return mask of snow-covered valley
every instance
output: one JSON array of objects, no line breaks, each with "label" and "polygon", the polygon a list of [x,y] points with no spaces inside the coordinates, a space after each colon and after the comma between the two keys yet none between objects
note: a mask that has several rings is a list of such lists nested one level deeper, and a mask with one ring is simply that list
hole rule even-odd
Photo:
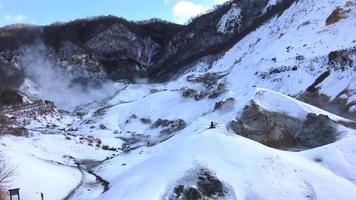
[{"label": "snow-covered valley", "polygon": [[[356,2],[343,0],[298,0],[283,12],[269,20],[235,44],[231,49],[221,54],[212,62],[201,59],[188,69],[181,70],[174,79],[163,83],[153,83],[146,80],[138,80],[134,83],[108,81],[101,92],[97,89],[85,91],[75,89],[70,92],[61,88],[62,79],[56,80],[50,76],[38,78],[34,76],[26,77],[20,89],[25,101],[22,105],[4,107],[0,110],[10,124],[0,138],[0,153],[17,171],[6,184],[6,188],[20,188],[22,200],[40,199],[41,192],[47,200],[71,199],[76,200],[178,200],[221,199],[231,200],[246,199],[250,200],[265,199],[356,199],[356,59]],[[221,26],[239,26],[241,11],[233,4],[216,26],[218,34],[230,34],[231,29]],[[326,21],[338,7],[343,16],[332,23]],[[20,136],[6,131],[14,130],[14,126],[24,127],[26,131]],[[234,18],[239,23],[223,22]],[[270,0],[269,6],[278,3]],[[1,128],[6,127],[3,120]]]}]

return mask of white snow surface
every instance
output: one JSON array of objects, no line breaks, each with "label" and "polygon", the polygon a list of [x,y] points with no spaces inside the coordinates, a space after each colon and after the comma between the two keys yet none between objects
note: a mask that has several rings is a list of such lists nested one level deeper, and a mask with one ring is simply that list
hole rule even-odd
[{"label": "white snow surface", "polygon": [[[31,134],[27,137],[1,136],[0,141],[0,152],[16,169],[17,173],[8,184],[7,188],[21,188],[21,199],[26,200],[40,199],[40,192],[44,193],[46,200],[60,200],[70,193],[81,181],[83,177],[74,161],[89,160],[102,161],[92,171],[110,183],[109,190],[103,193],[101,186],[92,175],[85,173],[86,177],[84,182],[70,199],[79,200],[148,200],[164,200],[178,181],[200,168],[207,168],[228,186],[231,194],[227,199],[296,199],[331,199],[356,200],[356,131],[339,125],[338,130],[343,133],[339,140],[333,143],[312,149],[299,152],[291,152],[274,149],[237,135],[226,129],[227,123],[240,115],[244,107],[252,102],[269,111],[284,113],[290,116],[303,119],[309,113],[323,114],[336,121],[352,122],[352,121],[294,99],[311,85],[319,75],[328,70],[327,56],[330,51],[355,47],[356,16],[354,10],[335,24],[325,26],[325,20],[337,6],[344,7],[347,0],[300,0],[295,3],[279,17],[275,17],[244,38],[228,51],[207,70],[201,70],[205,63],[199,63],[196,69],[166,84],[119,84],[112,88],[114,94],[77,107],[85,111],[84,115],[80,117],[72,114],[64,114],[60,120],[49,119],[32,122],[29,126]],[[208,72],[227,73],[223,80],[226,85],[226,92],[215,99],[205,98],[199,101],[182,96],[180,89],[186,87],[198,90],[204,90],[204,85],[187,81],[189,75],[202,75]],[[355,69],[349,68],[343,71],[334,71],[318,86],[321,92],[332,99],[346,89],[354,91],[356,79]],[[161,128],[153,128],[152,124],[159,119],[176,120],[180,119],[186,122],[187,127],[162,141]],[[127,152],[120,150],[126,139],[133,137],[143,139],[137,149]],[[43,96],[33,83],[27,80],[22,92]],[[214,110],[215,103],[232,97],[236,102],[219,110]],[[282,66],[287,66],[284,72],[268,74],[270,70]],[[211,121],[217,122],[217,129],[208,129]],[[51,130],[45,128],[46,123],[57,125]],[[350,103],[354,101],[355,95],[345,97]],[[297,60],[296,55],[303,55],[305,60]],[[151,124],[142,122],[142,118],[151,120]],[[105,150],[104,145],[118,150]],[[293,66],[298,66],[298,70],[289,70]],[[268,5],[274,5],[277,1],[270,1]],[[146,140],[155,145],[145,145]]]}]

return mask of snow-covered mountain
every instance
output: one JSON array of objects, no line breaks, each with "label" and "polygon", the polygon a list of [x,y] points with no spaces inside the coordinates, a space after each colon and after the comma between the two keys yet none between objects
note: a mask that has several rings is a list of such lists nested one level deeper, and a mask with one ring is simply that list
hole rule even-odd
[{"label": "snow-covered mountain", "polygon": [[45,199],[102,200],[145,200],[149,199],[172,200],[225,199],[356,199],[356,93],[356,2],[344,0],[250,0],[246,1],[230,1],[211,12],[194,19],[189,25],[181,26],[157,20],[149,22],[131,22],[113,17],[77,21],[43,27],[7,27],[0,29],[0,83],[1,87],[0,112],[0,149],[3,157],[16,167],[16,173],[5,187],[21,189],[21,199],[29,200],[38,199],[43,192]]}]

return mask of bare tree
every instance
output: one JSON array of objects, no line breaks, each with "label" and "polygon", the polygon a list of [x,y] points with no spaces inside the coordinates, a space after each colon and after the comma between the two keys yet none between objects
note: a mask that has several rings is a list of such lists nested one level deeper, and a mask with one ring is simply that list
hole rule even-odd
[{"label": "bare tree", "polygon": [[16,168],[11,166],[5,159],[0,157],[0,200],[4,200],[6,196],[6,192],[4,186],[4,184],[8,183],[10,177],[11,177],[15,175]]},{"label": "bare tree", "polygon": [[5,183],[7,183],[8,179],[13,176],[15,175],[16,168],[12,166],[4,159],[0,159],[0,183],[1,185]]}]

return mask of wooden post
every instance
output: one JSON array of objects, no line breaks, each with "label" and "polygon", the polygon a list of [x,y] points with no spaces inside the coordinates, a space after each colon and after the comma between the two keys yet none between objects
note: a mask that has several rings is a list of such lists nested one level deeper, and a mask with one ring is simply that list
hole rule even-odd
[{"label": "wooden post", "polygon": [[17,188],[15,189],[11,189],[9,190],[10,196],[10,200],[14,200],[12,198],[12,196],[16,196],[16,194],[18,198],[16,199],[20,200],[20,195],[19,190],[21,189]]}]

